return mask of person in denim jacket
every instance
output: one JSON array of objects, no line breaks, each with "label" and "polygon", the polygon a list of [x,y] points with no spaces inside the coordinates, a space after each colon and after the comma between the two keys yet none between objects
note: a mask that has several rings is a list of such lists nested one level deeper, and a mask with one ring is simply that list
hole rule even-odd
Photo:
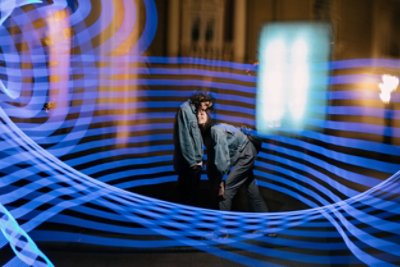
[{"label": "person in denim jacket", "polygon": [[178,175],[178,181],[179,201],[184,204],[197,205],[199,198],[199,190],[203,156],[203,141],[197,121],[197,111],[205,111],[212,108],[214,101],[213,97],[207,92],[197,92],[191,96],[188,100],[181,104],[176,114],[174,126],[174,168]]},{"label": "person in denim jacket", "polygon": [[209,169],[213,174],[214,185],[218,183],[218,194],[223,198],[219,203],[219,210],[231,210],[232,200],[242,186],[246,186],[249,202],[255,212],[268,212],[268,208],[260,192],[255,180],[253,172],[255,160],[258,152],[256,147],[246,134],[239,128],[225,123],[211,124],[210,117],[205,111],[198,111],[198,121],[203,137],[205,143],[210,154],[209,159],[212,161]]}]

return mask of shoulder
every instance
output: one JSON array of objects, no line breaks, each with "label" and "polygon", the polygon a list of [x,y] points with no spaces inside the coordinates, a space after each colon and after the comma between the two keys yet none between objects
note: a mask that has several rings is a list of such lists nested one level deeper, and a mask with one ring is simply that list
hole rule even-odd
[{"label": "shoulder", "polygon": [[182,109],[186,109],[190,107],[190,102],[188,101],[186,101],[184,102],[180,105],[181,110]]},{"label": "shoulder", "polygon": [[195,114],[195,108],[193,104],[189,101],[189,100],[185,102],[180,105],[180,110],[183,112],[187,113],[191,113]]},{"label": "shoulder", "polygon": [[226,131],[226,127],[225,127],[226,125],[222,123],[220,123],[213,125],[211,128],[211,135],[214,136],[221,135],[225,133]]},{"label": "shoulder", "polygon": [[225,123],[217,123],[219,124],[215,125],[216,131],[225,132],[233,133],[237,131],[238,130],[235,126]]}]

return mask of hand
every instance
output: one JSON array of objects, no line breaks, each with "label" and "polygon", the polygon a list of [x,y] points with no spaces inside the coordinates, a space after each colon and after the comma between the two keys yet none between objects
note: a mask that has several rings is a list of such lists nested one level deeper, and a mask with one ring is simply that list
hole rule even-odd
[{"label": "hand", "polygon": [[198,171],[199,173],[202,169],[202,167],[201,163],[199,164],[197,164],[190,167],[193,171]]},{"label": "hand", "polygon": [[224,194],[225,189],[225,185],[224,182],[221,182],[219,186],[218,196],[223,196]]}]

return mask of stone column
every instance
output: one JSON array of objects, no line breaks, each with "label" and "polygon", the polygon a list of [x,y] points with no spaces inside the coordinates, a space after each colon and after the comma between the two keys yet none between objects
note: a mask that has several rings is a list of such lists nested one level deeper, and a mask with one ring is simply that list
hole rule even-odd
[{"label": "stone column", "polygon": [[234,56],[234,60],[238,62],[243,62],[245,58],[245,54],[246,48],[245,44],[246,38],[246,8],[247,0],[236,0],[235,2],[234,13],[234,37],[233,44]]},{"label": "stone column", "polygon": [[169,0],[168,3],[168,27],[167,31],[168,35],[167,44],[167,50],[168,56],[178,56],[179,52],[180,36],[180,28],[181,30],[180,23],[180,0]]}]

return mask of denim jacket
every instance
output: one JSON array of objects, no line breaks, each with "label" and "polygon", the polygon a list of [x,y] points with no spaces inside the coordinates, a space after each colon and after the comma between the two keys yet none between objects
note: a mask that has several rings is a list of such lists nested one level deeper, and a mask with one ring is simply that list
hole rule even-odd
[{"label": "denim jacket", "polygon": [[231,166],[235,163],[239,154],[247,144],[249,141],[247,137],[240,129],[228,124],[220,123],[212,126],[211,131],[211,137],[213,141],[214,147],[214,163],[221,175],[225,175],[229,170]]},{"label": "denim jacket", "polygon": [[175,122],[174,139],[175,144],[174,163],[175,170],[181,169],[183,165],[190,167],[202,162],[203,154],[203,142],[197,120],[196,107],[191,103],[190,99],[181,105],[177,113]]}]

